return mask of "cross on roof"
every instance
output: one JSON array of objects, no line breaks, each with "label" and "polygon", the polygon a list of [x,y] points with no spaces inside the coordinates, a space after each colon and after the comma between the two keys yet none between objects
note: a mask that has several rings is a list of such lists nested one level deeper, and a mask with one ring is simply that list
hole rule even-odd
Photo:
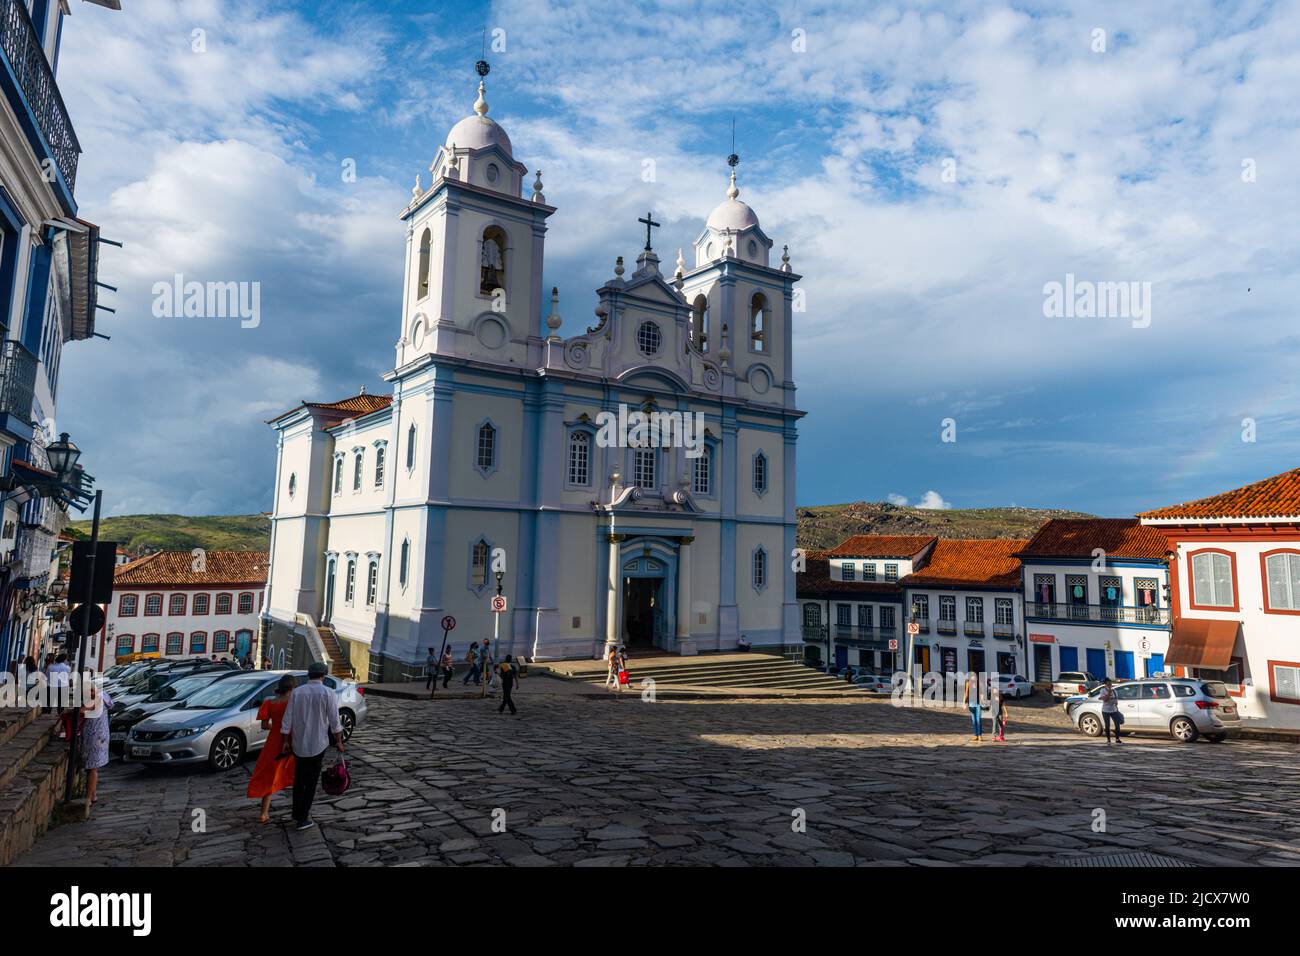
[{"label": "cross on roof", "polygon": [[646,218],[638,218],[638,222],[646,225],[647,231],[647,238],[645,247],[645,251],[651,251],[651,231],[652,227],[660,227],[661,224],[653,220],[651,212],[647,212]]}]

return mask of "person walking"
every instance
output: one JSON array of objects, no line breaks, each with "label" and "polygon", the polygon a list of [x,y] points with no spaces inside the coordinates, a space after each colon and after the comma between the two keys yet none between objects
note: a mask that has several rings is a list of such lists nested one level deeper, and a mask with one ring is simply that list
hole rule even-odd
[{"label": "person walking", "polygon": [[93,805],[97,799],[98,771],[109,762],[109,715],[112,705],[111,696],[97,687],[95,682],[87,681],[85,687],[89,689],[89,694],[81,709],[82,719],[79,744],[81,764],[87,775],[86,796],[88,803]]},{"label": "person walking", "polygon": [[1002,692],[1000,685],[995,682],[990,686],[990,710],[993,722],[993,730],[995,739],[1000,742],[1005,742],[1005,730],[1007,719],[1007,705],[1005,697]]},{"label": "person walking", "polygon": [[607,677],[606,686],[607,690],[621,691],[621,686],[618,679],[619,663],[618,647],[610,646],[607,657]]},{"label": "person walking", "polygon": [[471,645],[467,653],[465,660],[468,665],[466,676],[463,680],[463,685],[468,685],[471,680],[476,684],[479,682],[479,666],[478,643],[476,640]]},{"label": "person walking", "polygon": [[431,691],[438,678],[438,659],[437,654],[433,647],[429,647],[425,665],[426,677],[426,684],[425,689]]},{"label": "person walking", "polygon": [[454,660],[450,646],[447,646],[444,650],[441,660],[442,680],[443,689],[447,689],[449,681],[453,675],[454,665]]},{"label": "person walking", "polygon": [[283,740],[282,753],[294,755],[295,761],[293,791],[293,819],[298,830],[307,830],[315,825],[311,818],[311,811],[326,749],[331,739],[340,755],[344,752],[343,733],[334,691],[322,682],[329,669],[323,662],[315,661],[308,667],[308,682],[293,691],[285,711],[281,729]]},{"label": "person walking", "polygon": [[257,717],[268,734],[247,788],[247,797],[261,799],[261,811],[260,822],[268,823],[271,800],[274,794],[293,785],[295,778],[295,761],[292,754],[286,755],[283,745],[282,723],[295,685],[294,677],[285,674],[275,687],[275,696],[262,702]]},{"label": "person walking", "polygon": [[485,639],[480,646],[479,659],[479,671],[482,684],[481,697],[485,697],[493,679],[494,673],[494,664],[490,639]]},{"label": "person walking", "polygon": [[1115,743],[1122,744],[1120,729],[1122,721],[1118,705],[1118,696],[1110,678],[1106,677],[1103,682],[1103,686],[1097,697],[1101,703],[1101,713],[1107,744],[1111,742],[1111,726],[1114,725]]},{"label": "person walking", "polygon": [[48,670],[48,686],[51,699],[60,711],[70,704],[71,669],[67,662],[68,658],[66,654],[60,653]]},{"label": "person walking", "polygon": [[982,723],[980,683],[978,673],[970,672],[967,677],[965,684],[963,702],[970,712],[974,736],[974,740],[978,742],[982,739]]},{"label": "person walking", "polygon": [[517,709],[512,697],[512,693],[518,676],[513,660],[512,655],[507,654],[499,668],[502,691],[502,702],[497,712],[503,713],[508,706],[512,715],[517,714]]}]

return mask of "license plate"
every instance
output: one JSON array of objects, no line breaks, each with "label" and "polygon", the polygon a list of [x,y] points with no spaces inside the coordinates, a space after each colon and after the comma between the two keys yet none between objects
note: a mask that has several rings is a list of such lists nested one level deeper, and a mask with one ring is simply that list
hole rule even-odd
[{"label": "license plate", "polygon": [[119,732],[115,733],[110,733],[110,741],[118,741],[125,740],[127,736],[125,732]]},{"label": "license plate", "polygon": [[1235,707],[1231,706],[1226,706],[1222,708],[1224,714],[1235,714],[1236,712]]},{"label": "license plate", "polygon": [[151,748],[140,746],[133,746],[131,749],[132,756],[142,757],[147,756],[151,753]]}]

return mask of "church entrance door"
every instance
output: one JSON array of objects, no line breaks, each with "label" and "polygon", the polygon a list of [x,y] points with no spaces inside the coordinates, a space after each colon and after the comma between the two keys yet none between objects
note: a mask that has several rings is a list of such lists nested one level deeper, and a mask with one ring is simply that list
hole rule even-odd
[{"label": "church entrance door", "polygon": [[663,608],[663,578],[635,578],[629,577],[624,580],[624,639],[630,649],[647,649],[661,644],[663,640],[664,617]]}]

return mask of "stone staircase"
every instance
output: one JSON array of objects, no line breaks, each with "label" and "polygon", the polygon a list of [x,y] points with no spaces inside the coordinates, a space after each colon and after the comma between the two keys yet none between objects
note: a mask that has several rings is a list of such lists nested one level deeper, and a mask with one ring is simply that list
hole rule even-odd
[{"label": "stone staircase", "polygon": [[329,659],[332,676],[347,679],[353,679],[353,670],[338,638],[331,626],[322,624],[316,627]]},{"label": "stone staircase", "polygon": [[0,712],[0,867],[6,866],[31,847],[50,825],[55,810],[62,799],[66,780],[67,762],[67,741],[52,737],[51,730],[58,724],[54,714],[42,714],[39,709],[6,709]]},{"label": "stone staircase", "polygon": [[[863,693],[859,688],[796,661],[777,656],[750,652],[690,657],[662,656],[629,659],[629,677],[634,688],[643,680],[652,679],[660,686],[684,686],[744,690]],[[607,672],[603,662],[555,662],[548,665],[553,671],[594,684],[604,685]]]}]

